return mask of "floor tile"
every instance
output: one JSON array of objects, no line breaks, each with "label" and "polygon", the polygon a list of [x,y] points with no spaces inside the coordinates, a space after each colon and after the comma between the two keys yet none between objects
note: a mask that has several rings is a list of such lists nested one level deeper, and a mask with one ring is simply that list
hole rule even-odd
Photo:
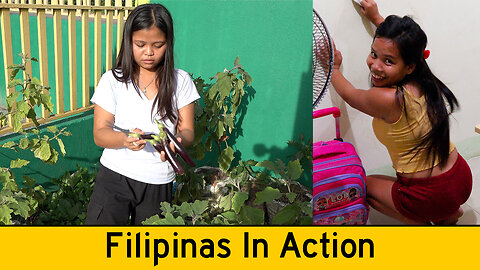
[{"label": "floor tile", "polygon": [[367,221],[367,225],[404,225],[403,223],[383,214],[376,210],[371,207],[370,206],[370,211],[368,220]]},{"label": "floor tile", "polygon": [[468,201],[467,204],[465,204],[461,206],[464,212],[463,216],[460,218],[457,224],[460,225],[475,225],[480,224],[480,214],[473,209],[473,208],[468,205]]}]

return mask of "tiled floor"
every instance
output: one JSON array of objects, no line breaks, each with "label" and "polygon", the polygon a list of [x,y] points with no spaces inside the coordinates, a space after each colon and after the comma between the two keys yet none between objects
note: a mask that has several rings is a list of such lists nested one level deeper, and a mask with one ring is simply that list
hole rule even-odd
[{"label": "tiled floor", "polygon": [[[473,188],[470,197],[466,203],[462,207],[464,212],[463,216],[459,220],[458,225],[471,225],[480,224],[480,161],[480,157],[475,157],[468,160],[467,161],[472,171],[473,177]],[[368,225],[403,225],[402,223],[380,213],[374,209],[371,208],[369,218],[367,222]]]}]

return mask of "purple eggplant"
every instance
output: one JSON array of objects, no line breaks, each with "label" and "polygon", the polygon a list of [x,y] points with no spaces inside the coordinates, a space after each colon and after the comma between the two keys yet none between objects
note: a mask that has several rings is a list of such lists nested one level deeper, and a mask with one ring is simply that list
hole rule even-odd
[{"label": "purple eggplant", "polygon": [[171,141],[173,142],[177,152],[187,164],[193,167],[197,166],[196,165],[195,163],[184,147],[170,131],[165,127],[163,127],[163,131],[166,133],[169,140],[166,141]]},{"label": "purple eggplant", "polygon": [[144,140],[151,140],[153,139],[152,134],[141,134],[139,137]]},{"label": "purple eggplant", "polygon": [[184,174],[184,170],[180,163],[177,161],[167,141],[168,140],[163,140],[159,143],[157,143],[153,146],[160,154],[163,150],[165,153],[165,157],[166,159],[171,165],[177,175],[182,175]]}]

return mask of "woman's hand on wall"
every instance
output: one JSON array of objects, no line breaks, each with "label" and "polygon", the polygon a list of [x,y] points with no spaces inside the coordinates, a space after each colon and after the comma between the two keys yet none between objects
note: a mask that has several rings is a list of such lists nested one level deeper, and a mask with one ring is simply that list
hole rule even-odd
[{"label": "woman's hand on wall", "polygon": [[335,69],[339,69],[343,60],[343,57],[340,51],[338,50],[337,49],[335,44],[333,41],[334,51],[334,61],[333,68]]},{"label": "woman's hand on wall", "polygon": [[361,11],[364,16],[368,19],[376,26],[377,26],[384,21],[384,19],[380,14],[378,10],[377,3],[373,0],[363,0],[361,3]]}]

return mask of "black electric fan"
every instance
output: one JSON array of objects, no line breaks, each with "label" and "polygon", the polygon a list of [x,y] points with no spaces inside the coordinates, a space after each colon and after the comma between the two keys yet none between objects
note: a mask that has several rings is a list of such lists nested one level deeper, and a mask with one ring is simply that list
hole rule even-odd
[{"label": "black electric fan", "polygon": [[313,13],[313,110],[317,107],[325,93],[327,92],[329,83],[332,75],[334,56],[333,44],[325,24],[314,8]]}]

